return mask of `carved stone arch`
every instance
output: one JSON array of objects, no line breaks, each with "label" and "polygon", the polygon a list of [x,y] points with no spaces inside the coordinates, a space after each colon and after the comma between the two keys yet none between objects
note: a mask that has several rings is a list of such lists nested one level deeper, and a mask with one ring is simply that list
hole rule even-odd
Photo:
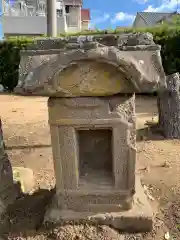
[{"label": "carved stone arch", "polygon": [[[109,47],[100,47],[100,48],[84,51],[80,49],[73,51],[69,52],[65,52],[56,57],[56,61],[51,60],[54,71],[52,71],[52,75],[48,77],[48,85],[52,87],[52,91],[55,91],[55,96],[61,96],[61,94],[69,96],[103,96],[106,92],[106,95],[110,95],[120,93],[126,93],[139,92],[140,90],[138,81],[139,81],[141,74],[132,59],[128,58],[123,52],[117,51],[117,48]],[[48,67],[49,69],[50,63],[44,64],[44,71],[49,73]],[[85,75],[88,75],[87,79],[85,79]]]},{"label": "carved stone arch", "polygon": [[106,61],[102,61],[92,60],[87,59],[85,60],[79,60],[70,64],[65,68],[56,72],[52,77],[51,81],[52,87],[56,92],[56,93],[61,95],[61,92],[69,96],[97,96],[112,95],[116,94],[121,93],[135,92],[136,90],[132,82],[127,79],[122,71],[118,67],[108,63]]},{"label": "carved stone arch", "polygon": [[[53,53],[49,59],[41,65],[36,67],[31,71],[23,82],[23,86],[19,87],[26,89],[26,92],[30,92],[35,95],[60,96],[100,96],[104,95],[104,91],[100,87],[98,91],[91,91],[89,85],[87,89],[81,85],[81,93],[77,95],[78,89],[71,93],[71,87],[67,89],[68,77],[67,71],[69,71],[72,83],[68,84],[73,87],[79,84],[74,82],[72,71],[75,66],[80,71],[77,66],[85,64],[83,68],[87,70],[89,63],[91,66],[91,70],[97,71],[97,67],[99,66],[101,74],[99,73],[101,76],[99,85],[106,87],[106,95],[111,95],[119,93],[125,93],[140,92],[145,89],[152,89],[156,83],[155,81],[149,81],[145,66],[144,66],[131,54],[126,51],[120,51],[116,47],[100,46],[96,48],[87,50],[82,49],[70,50],[66,50],[59,52]],[[104,84],[102,77],[104,68],[104,75],[108,75],[110,70],[112,76],[116,75],[115,79],[110,77],[107,81],[107,76],[104,76]],[[94,81],[93,86],[90,84],[93,89],[97,89],[95,85],[99,83]],[[110,82],[105,85],[105,82]],[[63,85],[64,81],[67,83]]]}]

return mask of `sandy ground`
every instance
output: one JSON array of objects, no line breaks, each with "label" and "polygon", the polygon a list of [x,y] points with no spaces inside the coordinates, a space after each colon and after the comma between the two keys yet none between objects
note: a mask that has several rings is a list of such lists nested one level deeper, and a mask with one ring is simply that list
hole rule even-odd
[{"label": "sandy ground", "polygon": [[[0,95],[0,115],[2,119],[5,143],[7,147],[7,152],[11,160],[12,166],[21,166],[31,168],[35,174],[36,184],[36,188],[42,188],[51,189],[55,183],[50,138],[48,123],[47,98],[33,97],[23,97],[7,95]],[[137,143],[137,172],[141,175],[143,182],[147,187],[150,194],[150,202],[155,212],[157,212],[155,224],[153,232],[148,234],[135,236],[126,239],[142,239],[157,240],[164,239],[165,234],[168,230],[172,239],[180,239],[180,174],[180,142],[176,140],[166,140],[162,137],[156,134],[150,134],[145,138]],[[109,228],[88,227],[80,226],[76,227],[66,226],[60,232],[65,232],[64,238],[56,234],[56,239],[121,239],[117,232]],[[139,129],[147,120],[151,120],[157,111],[156,106],[156,97],[138,97],[136,100],[136,108],[138,121],[137,125]],[[88,238],[79,237],[83,232],[90,236],[89,232],[96,232],[96,237]],[[47,238],[39,234],[37,239],[55,239],[53,233]],[[77,238],[70,237],[73,231],[80,232]],[[107,231],[110,233],[111,237],[107,238]]]}]

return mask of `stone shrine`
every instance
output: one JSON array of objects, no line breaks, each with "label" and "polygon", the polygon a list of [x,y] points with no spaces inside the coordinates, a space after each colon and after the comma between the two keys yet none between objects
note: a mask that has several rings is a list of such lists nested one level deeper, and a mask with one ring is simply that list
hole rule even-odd
[{"label": "stone shrine", "polygon": [[123,34],[118,36],[112,35],[71,37],[71,38],[39,40],[28,49],[21,52],[20,72],[19,81],[15,91],[22,94],[49,96],[48,105],[49,118],[56,183],[56,193],[46,213],[44,222],[62,223],[67,221],[106,224],[118,229],[128,231],[148,231],[152,230],[153,213],[144,193],[139,179],[135,174],[136,150],[136,130],[135,93],[151,92],[165,86],[165,76],[162,66],[160,54],[160,46],[155,45],[151,34],[136,33],[138,34]]}]

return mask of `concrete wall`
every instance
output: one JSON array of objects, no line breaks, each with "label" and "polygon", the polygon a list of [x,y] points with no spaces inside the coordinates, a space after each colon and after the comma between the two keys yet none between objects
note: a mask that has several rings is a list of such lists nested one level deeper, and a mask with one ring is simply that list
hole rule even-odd
[{"label": "concrete wall", "polygon": [[81,31],[79,27],[76,26],[72,27],[74,26],[71,26],[67,27],[67,32],[70,33],[76,33]]},{"label": "concrete wall", "polygon": [[82,30],[88,30],[89,28],[89,21],[83,21],[82,24]]},{"label": "concrete wall", "polygon": [[[15,17],[11,16],[3,16],[2,21],[2,25],[3,31],[5,34],[6,35],[39,35],[46,34],[47,32],[47,23],[46,17],[36,16],[31,17],[31,16],[22,17],[22,16]],[[58,18],[57,20],[57,24],[58,34],[66,32],[65,31],[65,23],[63,18]]]},{"label": "concrete wall", "polygon": [[74,29],[74,27],[78,28],[78,31],[81,31],[81,7],[77,6],[77,8],[75,5],[74,7],[70,7],[70,11],[68,15],[67,13],[66,22],[67,20],[67,25],[69,28],[73,27]]}]

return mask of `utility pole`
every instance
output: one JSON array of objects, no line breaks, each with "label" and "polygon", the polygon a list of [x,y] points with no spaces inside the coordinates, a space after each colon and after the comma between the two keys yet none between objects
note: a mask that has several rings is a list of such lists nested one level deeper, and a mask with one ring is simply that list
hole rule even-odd
[{"label": "utility pole", "polygon": [[56,4],[56,0],[47,0],[47,36],[50,37],[57,37],[57,17]]}]

